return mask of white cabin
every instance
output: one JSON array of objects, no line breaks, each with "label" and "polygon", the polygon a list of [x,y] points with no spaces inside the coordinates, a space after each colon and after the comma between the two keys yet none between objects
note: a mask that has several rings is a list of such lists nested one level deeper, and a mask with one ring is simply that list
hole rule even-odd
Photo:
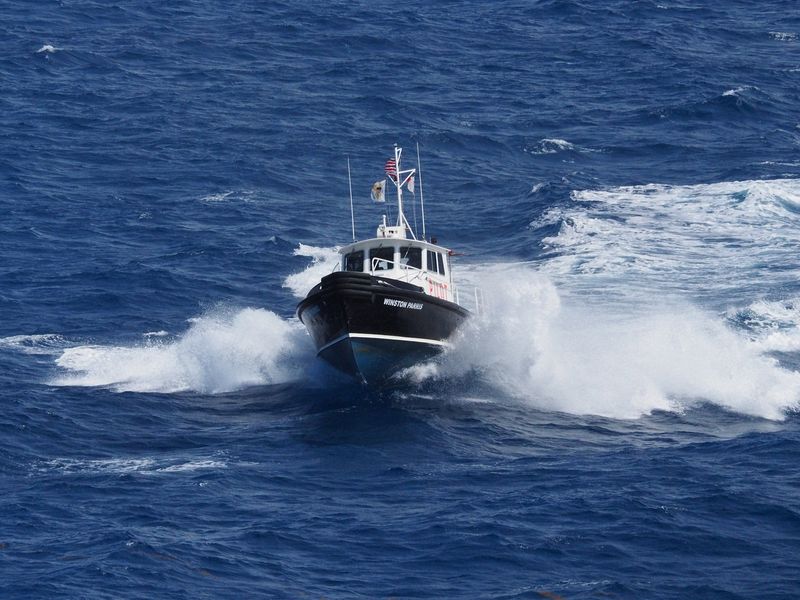
[{"label": "white cabin", "polygon": [[[397,223],[393,226],[388,226],[385,214],[382,223],[378,226],[375,238],[352,243],[340,249],[342,257],[340,267],[342,271],[361,272],[405,282],[420,287],[426,294],[458,304],[458,294],[452,278],[449,249],[416,237],[403,212],[403,187],[413,191],[414,179],[418,169],[401,170],[400,165],[402,149],[395,146],[394,158],[386,162],[385,171],[397,189]],[[373,195],[373,200],[384,201],[383,190],[385,182],[378,181],[373,185],[373,194],[378,190],[379,198]],[[420,201],[422,209],[423,237],[425,232],[424,206],[422,202],[422,186],[420,178]],[[355,240],[355,226],[353,221],[353,237]]]},{"label": "white cabin", "polygon": [[378,229],[378,237],[349,244],[340,249],[342,257],[340,268],[344,271],[361,272],[405,282],[421,287],[426,294],[453,302],[458,302],[458,296],[452,277],[450,265],[450,254],[448,249],[425,241],[405,238],[405,231],[400,231],[403,227],[387,227],[382,224]]}]

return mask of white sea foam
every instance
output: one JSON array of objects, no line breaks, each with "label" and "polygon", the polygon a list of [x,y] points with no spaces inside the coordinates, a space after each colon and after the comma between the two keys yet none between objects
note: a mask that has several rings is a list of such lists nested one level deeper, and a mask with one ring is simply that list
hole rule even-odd
[{"label": "white sea foam", "polygon": [[793,32],[779,32],[773,31],[769,33],[770,37],[777,41],[785,41],[783,42],[798,41],[798,34]]},{"label": "white sea foam", "polygon": [[537,155],[555,154],[559,152],[567,151],[575,149],[575,146],[571,143],[565,140],[557,138],[544,138],[538,142],[535,146],[529,149],[525,149],[532,154]]},{"label": "white sea foam", "polygon": [[188,472],[200,470],[228,468],[227,462],[218,460],[206,459],[199,460],[193,460],[169,465],[158,468],[156,472],[163,473]]},{"label": "white sea foam", "polygon": [[[693,299],[713,295],[718,299],[750,297],[764,290],[795,283],[799,275],[794,258],[800,239],[800,179],[730,182],[702,185],[676,186],[654,184],[572,192],[573,206],[552,210],[530,225],[536,228],[547,222],[561,224],[559,233],[543,240],[544,247],[557,251],[558,255],[542,265],[566,292],[591,290],[595,296],[609,293],[648,298],[655,294],[671,293]],[[768,269],[764,265],[782,265],[781,269]]]},{"label": "white sea foam", "polygon": [[[726,325],[723,320],[689,305],[668,303],[647,307],[639,305],[589,308],[573,299],[562,299],[550,279],[525,267],[516,266],[483,273],[489,309],[484,318],[475,319],[467,325],[434,370],[437,376],[445,378],[474,371],[499,389],[543,409],[631,419],[658,409],[677,410],[699,400],[711,402],[735,411],[778,420],[800,400],[800,374],[783,369],[773,359],[764,355],[762,346]],[[432,376],[430,363],[411,372],[420,380]]]},{"label": "white sea foam", "polygon": [[200,198],[200,202],[207,204],[213,204],[229,202],[243,202],[245,203],[252,202],[256,196],[255,192],[251,190],[230,190],[228,191],[208,194]]},{"label": "white sea foam", "polygon": [[758,300],[743,309],[730,309],[727,313],[728,318],[734,322],[740,323],[747,330],[758,347],[765,352],[800,352],[800,298],[795,297],[779,301]]},{"label": "white sea foam", "polygon": [[147,332],[143,334],[143,337],[147,338],[156,337],[165,337],[169,335],[167,331],[163,330],[158,330],[160,331]]},{"label": "white sea foam", "polygon": [[36,53],[40,53],[51,54],[56,52],[61,49],[49,44],[45,44],[40,48],[36,51]]},{"label": "white sea foam", "polygon": [[746,86],[742,86],[727,90],[721,95],[724,97],[738,97],[742,92],[747,90],[749,88]]},{"label": "white sea foam", "polygon": [[61,336],[56,334],[38,334],[36,335],[19,335],[0,338],[0,349],[6,349],[32,355],[43,355],[58,354],[66,347],[67,343],[65,339]]},{"label": "white sea foam", "polygon": [[208,393],[226,392],[253,385],[281,383],[300,378],[313,354],[309,339],[299,323],[282,319],[270,311],[258,309],[218,310],[194,320],[187,331],[174,341],[153,340],[138,346],[81,346],[64,350],[56,363],[65,372],[53,380],[53,385],[72,386],[108,386],[118,391],[171,392],[190,390]]},{"label": "white sea foam", "polygon": [[548,155],[571,151],[575,152],[584,153],[603,152],[600,150],[578,146],[566,140],[557,138],[545,138],[540,140],[532,146],[527,146],[522,150],[533,155]]},{"label": "white sea foam", "polygon": [[283,287],[287,288],[298,298],[304,298],[310,289],[318,283],[322,277],[333,272],[338,267],[340,259],[337,247],[317,247],[301,244],[295,249],[294,254],[311,258],[311,262],[305,270],[291,275],[284,280]]},{"label": "white sea foam", "polygon": [[127,458],[93,459],[82,460],[78,459],[57,458],[41,463],[40,470],[49,471],[57,471],[63,473],[109,473],[124,474],[136,472],[143,472],[153,468],[155,460],[151,458]]},{"label": "white sea foam", "polygon": [[126,475],[124,474],[154,475],[160,473],[170,473],[189,472],[201,470],[215,470],[227,468],[227,460],[211,459],[193,459],[187,460],[179,458],[169,459],[144,457],[140,458],[75,459],[57,458],[39,464],[38,471],[55,471],[66,474],[92,474],[97,473]]},{"label": "white sea foam", "polygon": [[210,194],[205,196],[201,198],[201,202],[210,203],[224,202],[231,197],[234,193],[234,191],[225,192]]}]

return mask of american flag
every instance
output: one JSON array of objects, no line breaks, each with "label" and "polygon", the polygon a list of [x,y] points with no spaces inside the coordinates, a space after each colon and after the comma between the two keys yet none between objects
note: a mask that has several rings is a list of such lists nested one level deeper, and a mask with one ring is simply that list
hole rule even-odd
[{"label": "american flag", "polygon": [[397,176],[397,172],[396,163],[395,159],[388,159],[385,164],[385,171],[388,176],[394,180],[396,180]]}]

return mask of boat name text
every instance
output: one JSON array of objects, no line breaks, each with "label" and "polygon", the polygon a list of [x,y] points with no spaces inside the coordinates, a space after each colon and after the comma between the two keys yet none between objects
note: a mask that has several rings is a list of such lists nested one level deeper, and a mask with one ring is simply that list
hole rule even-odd
[{"label": "boat name text", "polygon": [[394,307],[407,309],[420,310],[423,308],[423,303],[415,302],[410,302],[402,300],[389,298],[385,298],[383,304]]}]

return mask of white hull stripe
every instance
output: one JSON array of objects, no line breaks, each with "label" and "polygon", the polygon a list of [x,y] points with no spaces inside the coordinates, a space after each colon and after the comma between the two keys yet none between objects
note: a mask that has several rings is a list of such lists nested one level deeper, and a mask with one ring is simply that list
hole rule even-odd
[{"label": "white hull stripe", "polygon": [[325,345],[316,353],[319,354],[328,348],[348,338],[361,339],[375,339],[411,342],[447,347],[451,346],[448,342],[440,340],[399,336],[380,334],[358,333],[345,334],[339,337]]}]

